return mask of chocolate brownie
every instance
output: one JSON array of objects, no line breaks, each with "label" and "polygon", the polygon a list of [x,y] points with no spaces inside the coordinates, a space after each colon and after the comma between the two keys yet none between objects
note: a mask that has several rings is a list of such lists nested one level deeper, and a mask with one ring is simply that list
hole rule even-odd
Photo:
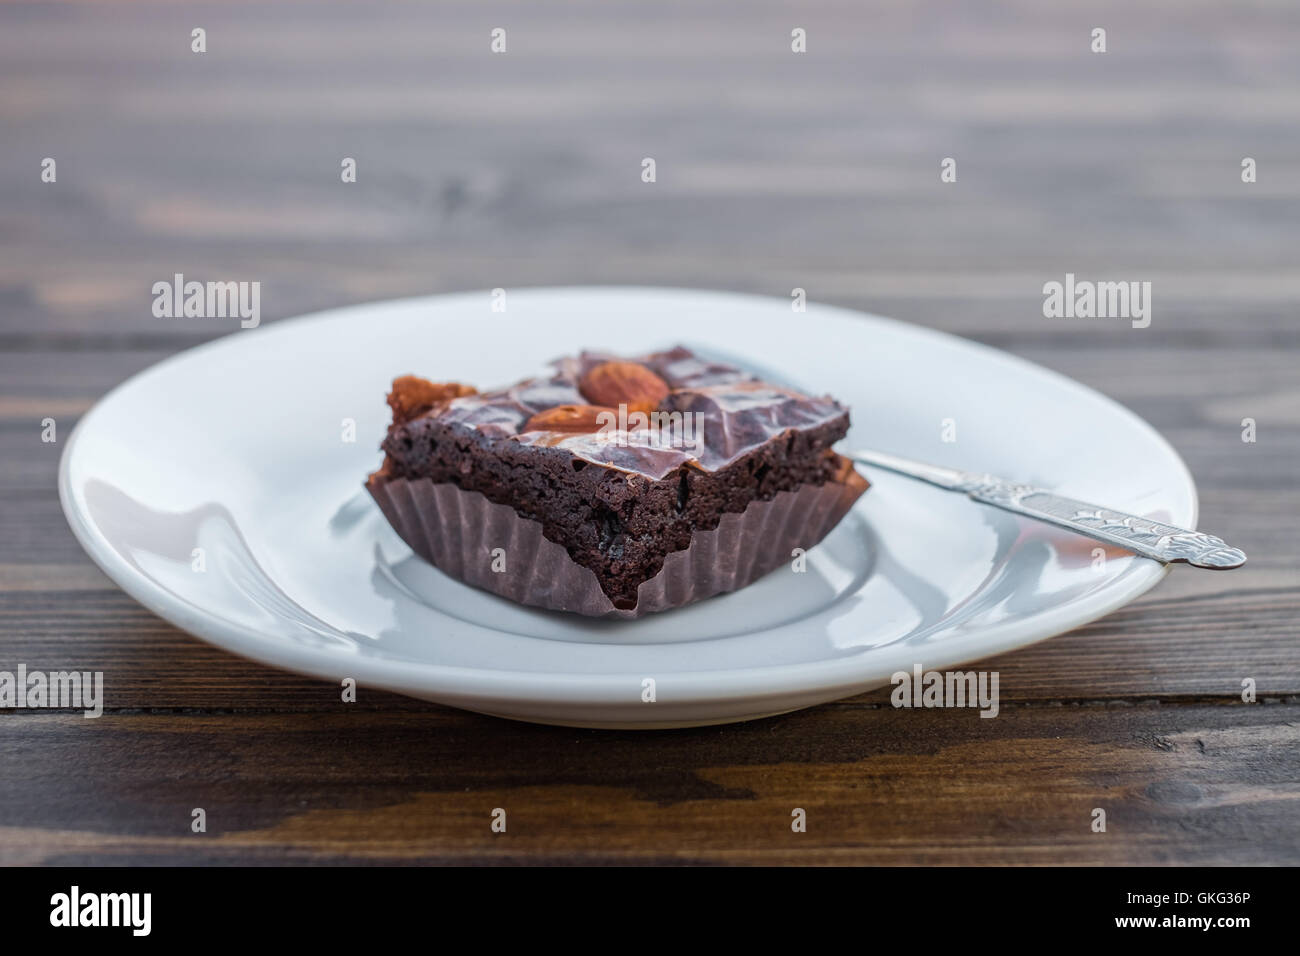
[{"label": "chocolate brownie", "polygon": [[744,512],[751,503],[830,482],[866,487],[866,483],[831,446],[848,432],[849,411],[829,397],[816,398],[761,380],[740,368],[705,360],[680,347],[631,359],[591,352],[553,362],[553,374],[487,393],[459,384],[436,384],[411,375],[396,379],[389,397],[394,419],[382,444],[385,462],[367,481],[372,492],[389,481],[426,479],[480,494],[541,525],[543,537],[563,547],[574,563],[591,570],[615,609],[635,608],[640,585],[658,575],[668,554],[689,548],[696,533],[716,529],[723,514]]}]

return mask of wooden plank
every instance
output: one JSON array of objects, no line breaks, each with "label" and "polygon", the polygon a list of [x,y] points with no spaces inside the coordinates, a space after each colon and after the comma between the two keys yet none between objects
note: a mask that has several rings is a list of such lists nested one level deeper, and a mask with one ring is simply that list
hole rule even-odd
[{"label": "wooden plank", "polygon": [[[1270,587],[1245,588],[1226,586],[1222,593],[1206,594],[1194,584],[1159,589],[1118,613],[1050,641],[985,661],[980,668],[999,671],[1001,698],[1020,702],[1099,700],[1126,702],[1182,698],[1238,700],[1245,677],[1254,679],[1259,696],[1282,701],[1300,694],[1300,591],[1280,582]],[[0,590],[0,632],[6,634],[4,660],[11,671],[20,662],[35,670],[73,669],[105,672],[107,705],[111,710],[217,708],[235,710],[338,710],[341,694],[333,684],[283,674],[236,658],[191,638],[152,615],[104,579],[103,587],[91,590]],[[403,703],[391,695],[383,695],[382,709]],[[873,692],[868,699],[887,699],[887,693]]]},{"label": "wooden plank", "polygon": [[[596,262],[583,262],[581,250],[545,257],[460,260],[445,248],[422,247],[416,262],[357,263],[348,249],[317,250],[312,258],[276,264],[280,277],[266,278],[266,260],[193,266],[161,261],[155,264],[99,262],[86,282],[87,303],[75,305],[23,303],[0,311],[0,350],[175,350],[237,332],[237,319],[157,319],[150,315],[152,282],[170,281],[177,270],[191,278],[243,278],[262,282],[262,325],[323,309],[418,295],[562,285],[635,285],[706,288],[786,298],[794,287],[804,288],[812,300],[895,318],[965,336],[1009,351],[1094,350],[1121,351],[1164,350],[1206,354],[1227,350],[1297,349],[1300,337],[1292,309],[1300,287],[1286,284],[1259,296],[1223,290],[1225,274],[1209,276],[1221,289],[1208,291],[1205,277],[1073,263],[1046,264],[1036,270],[1004,275],[984,270],[978,275],[941,269],[905,274],[901,268],[883,273],[879,262],[829,271],[824,256],[815,261],[799,257],[741,256],[725,262],[701,249],[672,255],[607,256]],[[1150,329],[1133,329],[1123,320],[1047,319],[1042,316],[1044,282],[1061,281],[1068,270],[1082,278],[1152,280],[1153,318]],[[120,289],[106,273],[131,271],[130,284]],[[38,292],[17,288],[10,298],[27,300]],[[1258,273],[1250,279],[1266,286],[1276,274]],[[50,288],[39,295],[60,295],[63,290]]]},{"label": "wooden plank", "polygon": [[[970,711],[907,711],[847,704],[747,724],[663,733],[574,731],[467,717],[452,713],[295,715],[112,716],[94,720],[52,715],[0,717],[21,729],[0,735],[0,759],[9,770],[0,780],[0,862],[73,864],[275,862],[893,863],[1300,864],[1300,779],[1288,755],[1300,744],[1300,733],[1286,706],[1010,707],[990,721]],[[506,834],[490,832],[491,812],[499,806],[507,812]],[[207,813],[207,833],[189,832],[194,807]],[[792,809],[807,811],[807,833],[791,832]],[[1106,810],[1106,833],[1091,832],[1095,808]],[[186,754],[184,773],[175,771],[177,753]]]}]

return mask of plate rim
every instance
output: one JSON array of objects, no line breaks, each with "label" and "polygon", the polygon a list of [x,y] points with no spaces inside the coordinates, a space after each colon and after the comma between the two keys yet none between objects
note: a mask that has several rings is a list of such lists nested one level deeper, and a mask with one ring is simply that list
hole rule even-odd
[{"label": "plate rim", "polygon": [[[80,508],[71,484],[71,469],[79,439],[111,400],[176,363],[241,342],[234,332],[181,350],[133,374],[101,396],[77,422],[61,454],[58,473],[59,503],[79,545],[111,581],[144,607],[185,632],[246,659],[319,679],[355,678],[360,684],[461,706],[468,702],[556,705],[640,706],[640,675],[611,672],[583,674],[483,669],[408,660],[401,661],[357,655],[343,657],[329,650],[289,642],[198,609],[131,567]],[[883,666],[880,658],[914,659],[915,652],[898,654],[907,644],[899,642],[845,658],[709,671],[670,671],[655,675],[661,689],[671,685],[673,705],[751,701],[812,694],[827,700],[868,689]],[[1069,613],[1070,604],[1051,607],[1027,617],[982,627],[945,645],[945,657],[959,656],[962,662],[990,657],[1045,640],[1104,617],[1155,587],[1171,569],[1152,559],[1134,556],[1133,570],[1103,587],[1084,614]],[[809,302],[809,307],[895,328],[902,333],[952,343],[1051,380],[1056,385],[1085,395],[1131,421],[1153,443],[1162,447],[1185,481],[1190,507],[1189,528],[1195,528],[1200,504],[1194,479],[1178,451],[1145,419],[1114,399],[1059,372],[1000,349],[944,331],[843,306]],[[512,288],[515,294],[672,294],[785,303],[780,297],[744,292],[671,286],[607,285]],[[348,317],[348,313],[487,295],[487,290],[464,290],[370,301],[306,313],[271,322],[262,334],[280,334],[303,323]]]}]

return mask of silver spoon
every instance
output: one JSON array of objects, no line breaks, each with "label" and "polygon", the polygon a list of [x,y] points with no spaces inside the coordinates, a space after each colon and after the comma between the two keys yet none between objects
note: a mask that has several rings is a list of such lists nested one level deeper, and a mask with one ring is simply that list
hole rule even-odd
[{"label": "silver spoon", "polygon": [[1165,563],[1183,562],[1196,567],[1223,570],[1239,567],[1248,559],[1243,551],[1229,546],[1220,538],[1203,532],[1180,528],[1135,515],[1058,495],[1033,486],[993,476],[936,466],[874,451],[859,450],[843,454],[855,461],[915,478],[947,490],[964,492],[973,500],[1064,528],[1094,539],[1115,545]]}]

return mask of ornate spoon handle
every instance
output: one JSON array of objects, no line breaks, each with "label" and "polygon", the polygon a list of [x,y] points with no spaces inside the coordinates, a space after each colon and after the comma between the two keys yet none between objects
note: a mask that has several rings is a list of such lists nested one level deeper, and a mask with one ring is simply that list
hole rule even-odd
[{"label": "ornate spoon handle", "polygon": [[1166,524],[1142,517],[1057,495],[1039,488],[989,475],[944,468],[872,451],[847,453],[853,460],[913,477],[950,490],[965,492],[974,500],[1055,525],[1165,563],[1183,562],[1198,567],[1220,570],[1235,568],[1245,563],[1247,555],[1215,536]]}]

